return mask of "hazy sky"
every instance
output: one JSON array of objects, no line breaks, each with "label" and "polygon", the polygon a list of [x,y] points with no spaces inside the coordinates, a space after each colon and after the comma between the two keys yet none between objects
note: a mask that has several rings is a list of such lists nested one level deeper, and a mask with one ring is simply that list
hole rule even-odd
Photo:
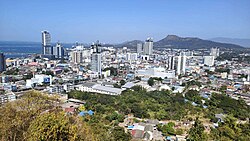
[{"label": "hazy sky", "polygon": [[250,38],[250,0],[0,0],[0,40],[19,41],[41,41],[41,30],[47,30],[51,33],[53,43],[59,40],[62,42],[73,42],[77,41],[87,43],[92,42],[98,39],[102,42],[116,43],[136,39],[143,40],[148,37],[153,37],[156,41],[164,37],[169,34],[175,34],[180,36],[199,37],[204,39],[216,37]]}]

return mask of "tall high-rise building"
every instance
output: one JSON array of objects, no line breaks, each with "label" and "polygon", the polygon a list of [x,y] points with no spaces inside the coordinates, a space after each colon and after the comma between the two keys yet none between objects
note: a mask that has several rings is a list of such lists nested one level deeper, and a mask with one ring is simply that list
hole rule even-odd
[{"label": "tall high-rise building", "polygon": [[102,73],[101,68],[102,70],[101,57],[101,43],[100,45],[99,41],[98,41],[92,45],[91,44],[91,48],[93,52],[91,55],[91,70],[95,72],[99,72],[98,73],[100,77]]},{"label": "tall high-rise building", "polygon": [[174,70],[175,62],[175,60],[174,56],[169,56],[168,61],[168,70]]},{"label": "tall high-rise building", "polygon": [[137,46],[137,53],[140,54],[143,52],[143,47],[142,43],[138,43]]},{"label": "tall high-rise building", "polygon": [[70,58],[71,62],[76,63],[83,63],[83,53],[84,52],[80,51],[75,50],[75,51],[70,52]]},{"label": "tall high-rise building", "polygon": [[151,38],[147,38],[147,39],[144,44],[143,49],[143,53],[146,55],[152,55],[153,53],[153,39]]},{"label": "tall high-rise building", "polygon": [[203,57],[204,61],[204,65],[211,66],[215,65],[214,64],[214,58],[216,57],[212,56],[205,56]]},{"label": "tall high-rise building", "polygon": [[56,57],[54,58],[60,59],[64,58],[64,49],[62,45],[60,45],[62,44],[58,42],[56,45],[56,46],[53,47],[53,55]]},{"label": "tall high-rise building", "polygon": [[138,54],[136,53],[126,53],[126,60],[129,61],[133,61],[137,60],[138,56]]},{"label": "tall high-rise building", "polygon": [[5,58],[4,53],[1,53],[0,51],[0,72],[2,72],[6,70],[6,62]]},{"label": "tall high-rise building", "polygon": [[181,52],[179,56],[177,56],[178,60],[177,69],[177,73],[178,75],[183,74],[185,74],[186,70],[185,71],[186,67],[186,57],[185,53]]},{"label": "tall high-rise building", "polygon": [[51,37],[49,32],[45,30],[46,31],[42,31],[42,43],[43,55],[53,55],[53,48],[51,44]]},{"label": "tall high-rise building", "polygon": [[215,57],[216,59],[219,55],[219,48],[211,48],[210,55]]}]

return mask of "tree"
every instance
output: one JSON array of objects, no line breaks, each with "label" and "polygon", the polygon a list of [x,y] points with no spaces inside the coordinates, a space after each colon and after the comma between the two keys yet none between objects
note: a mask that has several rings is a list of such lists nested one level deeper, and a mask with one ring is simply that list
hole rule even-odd
[{"label": "tree", "polygon": [[181,135],[184,134],[184,133],[183,129],[179,128],[175,130],[177,131],[175,132],[177,135]]},{"label": "tree", "polygon": [[76,126],[70,126],[70,122],[68,117],[62,112],[57,113],[51,112],[53,113],[46,113],[39,116],[31,123],[31,125],[28,130],[28,140],[32,141],[35,140],[59,140],[75,140],[76,138],[76,133],[77,131]]},{"label": "tree", "polygon": [[136,76],[135,79],[137,80],[141,80],[141,77]]},{"label": "tree", "polygon": [[144,90],[142,86],[136,85],[131,88],[131,89],[135,91],[139,91],[137,92]]},{"label": "tree", "polygon": [[162,125],[158,124],[157,127],[160,132],[161,130],[163,134],[167,136],[170,135],[174,135],[175,133],[175,131],[173,127],[176,125],[172,122],[170,122],[167,124]]},{"label": "tree", "polygon": [[187,98],[187,99],[197,103],[200,104],[202,99],[201,96],[200,96],[198,91],[194,90],[190,90],[185,94],[185,98]]},{"label": "tree", "polygon": [[79,111],[85,111],[86,109],[84,105],[80,105],[82,106],[79,106],[78,110],[79,108]]},{"label": "tree", "polygon": [[198,85],[196,86],[201,87],[201,82],[200,82],[193,80],[188,82],[187,81],[187,85],[188,87],[194,85]]},{"label": "tree", "polygon": [[49,97],[38,92],[34,91],[27,93],[23,95],[22,99],[11,102],[8,103],[0,107],[0,139],[3,140],[22,140],[26,138],[25,134],[32,120],[42,113],[44,111],[53,107],[56,102],[56,98],[54,97]]},{"label": "tree", "polygon": [[55,111],[45,113],[40,115],[34,120],[32,122],[28,130],[28,140],[32,141],[37,140],[45,140],[43,141],[52,140],[70,141],[73,140],[86,140],[90,141],[92,140],[96,140],[92,135],[91,131],[90,133],[90,128],[87,126],[82,122],[77,121],[77,118],[75,118],[69,115],[66,115],[65,112],[59,110],[61,109],[56,109]]},{"label": "tree", "polygon": [[113,87],[117,88],[121,88],[121,85],[117,84],[119,83],[115,83],[114,82]]},{"label": "tree", "polygon": [[201,122],[201,121],[198,120],[198,118],[196,118],[194,126],[189,130],[188,135],[189,133],[188,138],[188,140],[191,141],[205,141],[207,140],[207,136],[205,132],[204,131],[205,129]]},{"label": "tree", "polygon": [[225,93],[226,89],[227,91],[227,87],[228,86],[224,85],[220,87],[220,92]]},{"label": "tree", "polygon": [[42,74],[44,74],[54,76],[54,73],[52,71],[48,70],[45,72],[43,70]]},{"label": "tree", "polygon": [[111,140],[114,141],[128,141],[132,139],[131,135],[129,133],[125,133],[124,128],[116,126],[115,128],[114,126],[114,128],[111,133],[112,133]]},{"label": "tree", "polygon": [[105,71],[110,70],[110,74],[114,76],[117,76],[117,68],[111,67],[107,68],[106,68],[102,71]]},{"label": "tree", "polygon": [[148,81],[148,85],[151,86],[155,85],[154,84],[154,79],[150,77]]},{"label": "tree", "polygon": [[120,83],[121,86],[125,85],[126,81],[125,80],[121,80]]},{"label": "tree", "polygon": [[4,72],[6,75],[17,75],[19,71],[19,69],[17,68],[13,68]]}]

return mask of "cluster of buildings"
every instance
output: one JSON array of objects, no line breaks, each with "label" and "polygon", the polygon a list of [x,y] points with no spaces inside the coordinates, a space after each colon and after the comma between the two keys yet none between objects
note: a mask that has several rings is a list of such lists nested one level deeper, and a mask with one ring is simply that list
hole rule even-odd
[{"label": "cluster of buildings", "polygon": [[45,30],[46,31],[42,31],[42,53],[44,57],[51,59],[63,59],[65,56],[65,50],[61,43],[57,42],[55,46],[52,45],[51,40],[51,36],[49,32]]},{"label": "cluster of buildings", "polygon": [[[250,64],[246,63],[240,63],[236,61],[219,61],[215,59],[223,53],[217,48],[211,48],[211,50],[203,50],[171,49],[153,49],[153,38],[147,38],[143,44],[139,43],[136,48],[116,48],[108,46],[104,46],[98,41],[86,47],[82,44],[77,43],[71,48],[65,48],[58,42],[54,47],[51,42],[51,37],[49,31],[42,31],[42,54],[33,56],[28,58],[24,58],[6,59],[3,53],[0,53],[0,103],[4,103],[14,100],[28,90],[35,89],[50,94],[58,94],[64,97],[68,91],[76,90],[111,95],[120,95],[124,90],[132,88],[134,86],[140,86],[144,88],[148,91],[160,90],[170,90],[174,93],[183,93],[185,89],[185,85],[191,81],[198,81],[202,86],[192,86],[187,89],[197,90],[202,97],[209,98],[213,92],[218,92],[222,86],[226,86],[225,93],[235,99],[242,98],[250,105]],[[132,134],[135,138],[145,139],[151,139],[155,131],[155,124],[148,124],[144,125],[133,125]],[[149,85],[148,80],[151,78],[156,78],[153,85]],[[192,103],[195,107],[198,104]]]}]

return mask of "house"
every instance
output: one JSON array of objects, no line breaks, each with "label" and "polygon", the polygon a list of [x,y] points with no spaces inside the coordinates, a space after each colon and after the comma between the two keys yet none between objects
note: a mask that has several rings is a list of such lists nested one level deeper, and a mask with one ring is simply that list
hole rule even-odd
[{"label": "house", "polygon": [[131,89],[134,85],[135,87],[135,83],[132,82],[128,82],[126,83],[121,87],[125,89]]},{"label": "house", "polygon": [[171,89],[168,85],[164,84],[165,85],[161,85],[159,88],[159,91],[166,90],[171,90]]},{"label": "house", "polygon": [[146,125],[144,129],[144,131],[148,131],[153,132],[154,128],[152,125]]},{"label": "house", "polygon": [[152,125],[156,125],[159,124],[159,120],[155,119],[151,119],[147,120],[147,123]]},{"label": "house", "polygon": [[76,86],[76,90],[84,91],[87,92],[91,92],[103,94],[114,95],[120,95],[122,93],[122,89],[118,88],[114,88],[106,86],[103,86],[103,85],[91,82],[86,82],[86,83],[79,85]]},{"label": "house", "polygon": [[189,90],[193,90],[200,91],[200,88],[196,85],[192,85],[194,86],[190,86],[189,89]]},{"label": "house", "polygon": [[142,139],[144,135],[144,131],[143,130],[135,129],[134,130],[133,129],[131,133],[134,138],[138,138]]},{"label": "house", "polygon": [[74,107],[68,107],[70,108],[65,108],[65,110],[64,111],[69,114],[73,114],[77,111],[76,110]]},{"label": "house", "polygon": [[152,140],[153,138],[153,132],[146,131],[143,136],[143,139],[149,141],[147,140]]}]

